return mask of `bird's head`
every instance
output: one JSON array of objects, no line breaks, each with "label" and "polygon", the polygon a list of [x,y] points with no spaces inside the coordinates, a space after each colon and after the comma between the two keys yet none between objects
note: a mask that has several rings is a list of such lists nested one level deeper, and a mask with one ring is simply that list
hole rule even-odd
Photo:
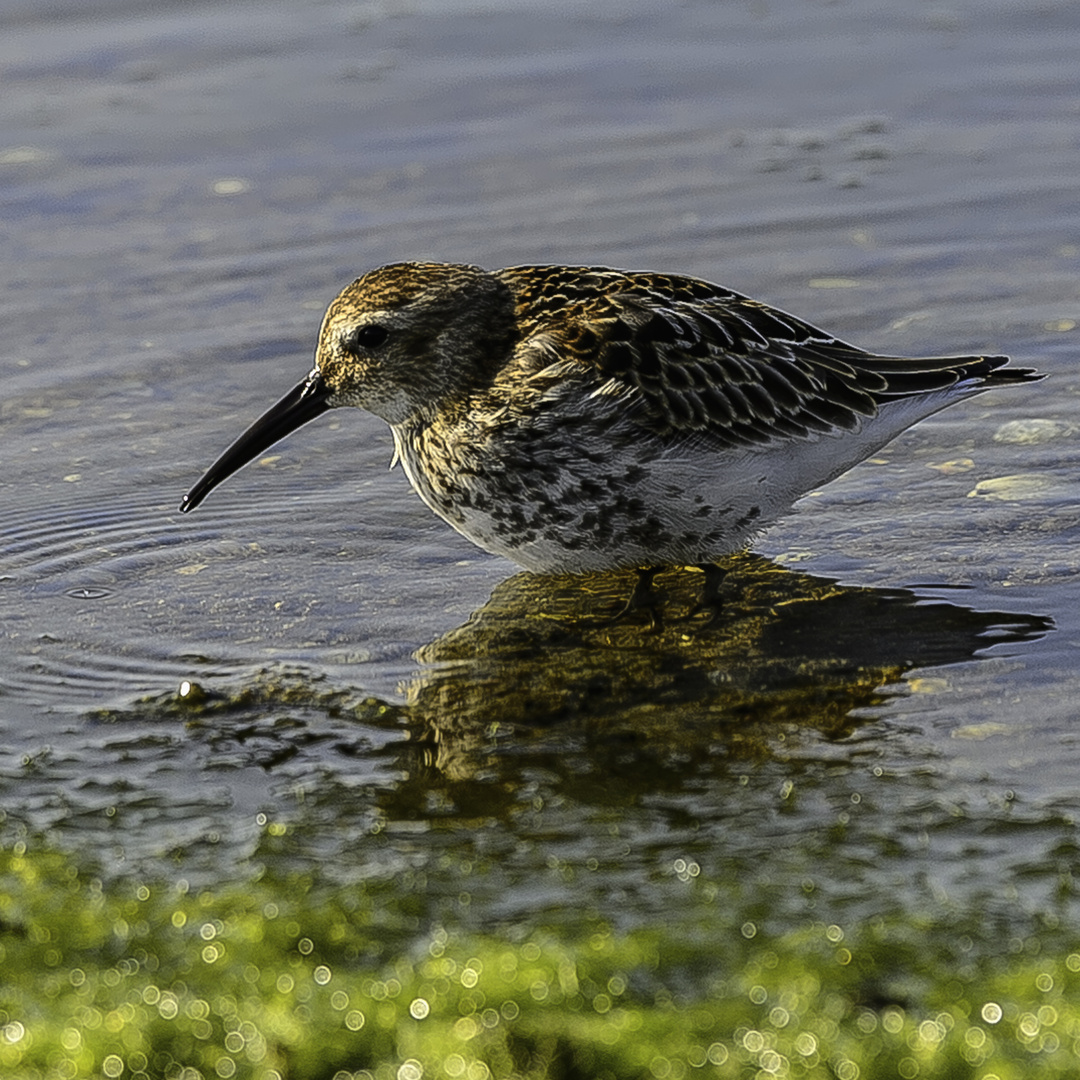
[{"label": "bird's head", "polygon": [[484,383],[502,366],[515,340],[514,299],[510,289],[495,275],[474,266],[425,263],[398,263],[375,269],[347,286],[331,304],[323,321],[314,366],[307,377],[260,417],[220,456],[182,501],[181,511],[191,511],[212,489],[285,436],[333,407],[361,406],[393,425],[428,421]]},{"label": "bird's head", "polygon": [[352,405],[366,409],[394,425],[430,418],[448,403],[467,394],[501,367],[513,342],[514,314],[512,293],[498,277],[477,267],[445,264],[405,263],[383,266],[354,281],[331,303],[322,325],[315,364],[328,392],[330,406]]}]

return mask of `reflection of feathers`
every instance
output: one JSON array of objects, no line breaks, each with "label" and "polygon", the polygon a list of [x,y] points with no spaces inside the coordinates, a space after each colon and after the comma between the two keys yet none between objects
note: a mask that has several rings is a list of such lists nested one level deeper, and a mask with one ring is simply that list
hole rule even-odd
[{"label": "reflection of feathers", "polygon": [[[632,588],[632,575],[613,573],[572,577],[517,574],[496,586],[489,601],[463,624],[422,648],[415,656],[422,665],[406,688],[410,726],[439,769],[461,777],[499,768],[508,771],[546,751],[565,760],[575,746],[588,746],[588,754],[621,758],[630,746],[642,774],[684,776],[691,756],[701,771],[729,768],[731,758],[791,753],[800,731],[815,730],[838,739],[866,722],[867,713],[887,699],[880,688],[900,681],[908,670],[970,661],[991,643],[1032,641],[1053,629],[1051,619],[1015,612],[982,612],[897,589],[854,587],[787,569],[754,554],[740,554],[725,561],[732,586],[717,621],[704,632],[674,619],[659,631],[627,619],[611,625],[597,619]],[[700,573],[674,571],[659,576],[656,587],[666,609],[676,613],[692,609],[700,593]],[[501,754],[491,753],[498,738],[506,740]]]}]

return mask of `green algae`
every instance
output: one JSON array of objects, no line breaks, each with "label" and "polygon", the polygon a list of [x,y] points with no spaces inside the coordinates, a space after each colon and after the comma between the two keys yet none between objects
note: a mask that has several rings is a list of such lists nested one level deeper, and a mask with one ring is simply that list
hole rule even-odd
[{"label": "green algae", "polygon": [[0,851],[0,1072],[10,1080],[91,1076],[306,1080],[540,1077],[680,1078],[690,1076],[1009,1078],[1076,1076],[1080,1057],[1080,935],[1048,924],[1012,940],[973,917],[966,924],[914,914],[847,928],[812,921],[777,935],[746,917],[748,909],[705,904],[715,884],[694,880],[700,900],[668,924],[618,933],[598,917],[573,927],[463,929],[430,922],[414,890],[389,878],[351,887],[327,886],[311,875],[258,873],[249,881],[199,893],[182,881],[103,879],[70,855],[21,839]]}]

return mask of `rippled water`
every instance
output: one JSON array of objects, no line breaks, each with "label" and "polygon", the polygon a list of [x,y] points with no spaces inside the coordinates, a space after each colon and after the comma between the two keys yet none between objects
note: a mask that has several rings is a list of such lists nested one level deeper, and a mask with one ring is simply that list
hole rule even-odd
[{"label": "rippled water", "polygon": [[[748,911],[781,924],[809,913],[838,920],[938,904],[1076,917],[1076,592],[1078,232],[1075,66],[1080,20],[1076,5],[975,2],[954,10],[843,4],[557,6],[543,13],[519,4],[200,4],[161,9],[104,0],[53,11],[16,3],[1,18],[0,199],[8,240],[0,272],[2,325],[0,788],[7,823],[86,850],[114,869],[242,878],[266,817],[295,826],[275,857],[347,880],[420,868],[429,891],[479,923],[566,918],[597,909],[628,925],[653,920],[674,901],[657,883],[690,864],[742,883]],[[518,575],[435,522],[389,463],[391,443],[382,423],[359,413],[324,418],[230,481],[190,517],[176,513],[180,495],[239,430],[306,372],[323,306],[343,283],[379,262],[412,256],[482,263],[593,262],[696,273],[786,307],[864,346],[892,352],[1005,351],[1053,376],[1041,385],[982,396],[932,419],[800,506],[733,567],[730,604],[718,625],[603,626],[629,579],[544,582]],[[698,582],[687,572],[660,580],[672,611],[688,610]]]}]

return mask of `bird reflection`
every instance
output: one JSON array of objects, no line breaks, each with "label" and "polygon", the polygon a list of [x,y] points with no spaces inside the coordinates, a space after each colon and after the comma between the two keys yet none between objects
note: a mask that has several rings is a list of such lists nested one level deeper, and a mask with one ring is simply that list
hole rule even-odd
[{"label": "bird reflection", "polygon": [[699,571],[663,572],[654,582],[665,619],[654,627],[645,616],[610,619],[632,586],[632,571],[561,577],[520,574],[505,580],[466,622],[416,651],[416,671],[402,690],[404,704],[371,697],[358,687],[287,665],[271,665],[235,686],[209,687],[185,680],[179,692],[142,698],[127,710],[99,710],[90,716],[100,722],[181,716],[190,736],[208,740],[218,761],[226,760],[296,777],[318,774],[312,790],[335,818],[353,801],[364,814],[371,796],[388,820],[483,820],[514,815],[529,806],[535,791],[559,791],[577,803],[628,803],[645,796],[684,791],[708,777],[744,774],[747,762],[848,754],[845,741],[885,713],[885,701],[905,692],[908,672],[971,661],[993,645],[1000,652],[1051,631],[1053,620],[1036,614],[977,610],[907,590],[853,587],[790,569],[745,553],[727,560],[723,606],[715,616],[694,616],[701,590]]},{"label": "bird reflection", "polygon": [[689,570],[668,572],[655,580],[668,618],[659,629],[627,618],[611,622],[597,616],[620,605],[633,575],[614,573],[559,578],[519,574],[498,585],[487,603],[463,624],[417,652],[421,668],[405,690],[413,755],[451,779],[468,779],[479,771],[502,770],[530,739],[534,750],[550,740],[582,740],[651,753],[750,757],[771,754],[803,733],[838,740],[852,733],[887,697],[902,691],[904,674],[914,668],[963,662],[990,646],[1025,641],[1047,632],[1053,622],[1038,615],[977,611],[946,601],[921,598],[909,590],[852,587],[782,567],[762,557],[746,554],[730,558],[723,610],[712,621],[689,617],[700,594],[700,574]]}]

